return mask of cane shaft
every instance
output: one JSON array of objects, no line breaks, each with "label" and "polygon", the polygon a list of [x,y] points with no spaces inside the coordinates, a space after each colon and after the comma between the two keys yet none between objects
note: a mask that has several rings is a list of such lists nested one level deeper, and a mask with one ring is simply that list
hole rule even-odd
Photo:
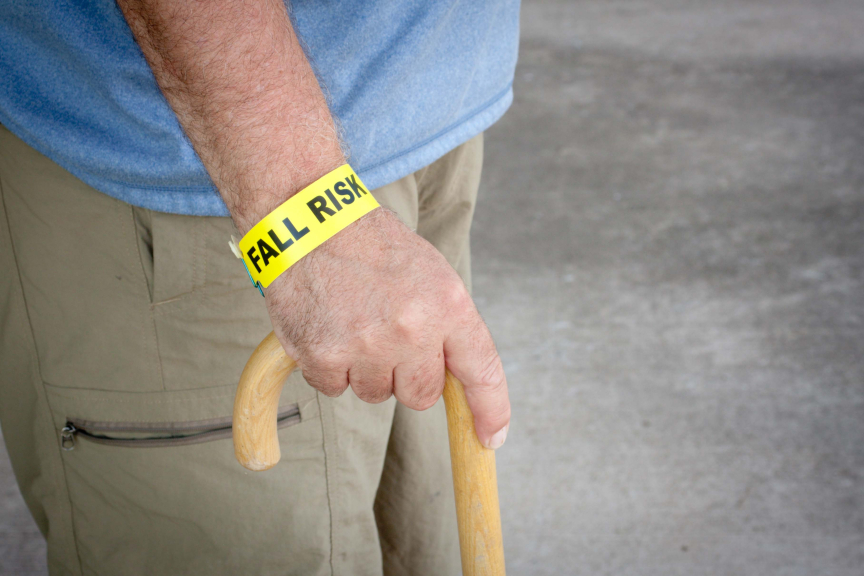
[{"label": "cane shaft", "polygon": [[481,446],[476,434],[473,416],[468,406],[463,386],[448,370],[446,374],[444,396],[447,415],[452,468],[459,534],[463,576],[505,576],[505,570],[494,451]]}]

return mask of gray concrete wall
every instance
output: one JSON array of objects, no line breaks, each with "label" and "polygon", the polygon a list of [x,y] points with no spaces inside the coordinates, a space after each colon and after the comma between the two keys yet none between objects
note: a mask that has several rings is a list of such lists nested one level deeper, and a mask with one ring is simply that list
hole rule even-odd
[{"label": "gray concrete wall", "polygon": [[[474,238],[477,300],[497,339],[509,376],[514,409],[510,438],[497,457],[509,574],[514,575],[864,575],[864,122],[864,5],[861,1],[719,0],[713,2],[592,0],[580,2],[527,2],[523,12],[523,41],[512,112],[488,133],[486,171]],[[5,458],[0,461],[0,573],[42,573],[38,537],[15,491]]]}]

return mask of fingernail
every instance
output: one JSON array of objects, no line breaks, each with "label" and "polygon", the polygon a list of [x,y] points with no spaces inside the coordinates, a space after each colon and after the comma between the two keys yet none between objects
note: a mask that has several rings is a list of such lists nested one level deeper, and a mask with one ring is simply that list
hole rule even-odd
[{"label": "fingernail", "polygon": [[509,423],[492,436],[486,445],[487,448],[494,450],[500,448],[504,443],[506,439],[509,427]]}]

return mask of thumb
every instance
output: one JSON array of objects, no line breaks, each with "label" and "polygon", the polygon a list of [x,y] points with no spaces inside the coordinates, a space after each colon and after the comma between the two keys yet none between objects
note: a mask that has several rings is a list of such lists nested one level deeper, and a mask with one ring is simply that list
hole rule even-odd
[{"label": "thumb", "polygon": [[468,328],[461,326],[444,342],[445,361],[448,368],[463,384],[468,405],[474,417],[475,428],[479,441],[487,448],[496,449],[504,443],[509,426],[511,411],[506,380],[502,363],[488,329],[478,314],[475,322]]}]

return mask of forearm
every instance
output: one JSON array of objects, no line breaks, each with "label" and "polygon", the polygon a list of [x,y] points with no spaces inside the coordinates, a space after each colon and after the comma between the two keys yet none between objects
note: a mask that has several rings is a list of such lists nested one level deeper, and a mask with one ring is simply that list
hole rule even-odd
[{"label": "forearm", "polygon": [[218,0],[203,2],[196,0],[117,0],[161,88],[228,207],[242,234],[270,211],[317,178],[344,163],[344,157],[324,95],[294,33],[283,0]]}]

